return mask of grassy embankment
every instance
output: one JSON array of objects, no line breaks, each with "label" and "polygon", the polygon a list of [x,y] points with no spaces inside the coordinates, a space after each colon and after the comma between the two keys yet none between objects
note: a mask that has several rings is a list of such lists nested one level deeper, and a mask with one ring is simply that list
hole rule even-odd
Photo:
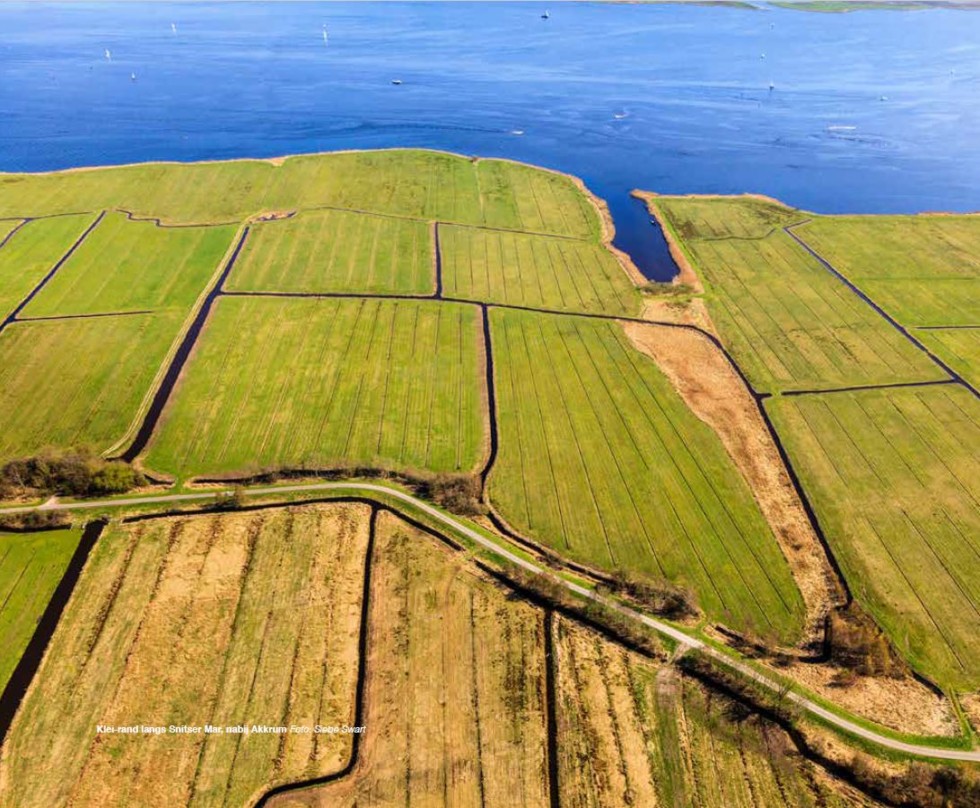
[{"label": "grassy embankment", "polygon": [[326,468],[347,465],[440,471],[472,471],[484,455],[483,377],[478,366],[483,349],[479,312],[473,307],[424,301],[340,300],[321,299],[299,300],[227,298],[218,301],[206,334],[148,451],[147,464],[156,470],[182,476],[231,474],[273,468]]},{"label": "grassy embankment", "polygon": [[44,175],[0,174],[0,216],[29,216],[120,207],[142,215],[180,223],[239,221],[258,212],[303,209],[324,206],[450,222],[499,227],[590,239],[600,232],[591,204],[566,177],[510,162],[495,160],[473,160],[448,154],[409,150],[386,151],[297,156],[286,159],[277,165],[270,161],[252,160],[189,164],[148,164]]},{"label": "grassy embankment", "polygon": [[801,628],[803,606],[787,565],[748,490],[714,432],[694,416],[653,362],[635,350],[615,323],[519,312],[494,311],[492,317],[501,430],[500,455],[489,486],[492,500],[515,526],[571,558],[605,568],[637,570],[685,585],[695,592],[700,605],[711,617],[787,641]]},{"label": "grassy embankment", "polygon": [[130,804],[211,806],[247,804],[271,784],[342,769],[350,754],[351,735],[303,734],[96,734],[97,724],[162,726],[188,724],[336,725],[351,724],[368,513],[363,506],[333,506],[161,520],[112,527],[99,541],[4,746],[0,779],[0,803],[7,805],[111,804],[123,795]]},{"label": "grassy embankment", "polygon": [[[765,403],[811,497],[855,596],[868,608],[915,667],[947,687],[970,691],[980,684],[974,638],[980,628],[980,571],[978,466],[974,451],[980,414],[976,398],[960,386],[939,386],[770,398]],[[926,381],[949,378],[891,324],[776,228],[808,217],[749,198],[727,200],[658,198],[656,203],[709,285],[707,303],[724,339],[765,390],[767,381],[785,387],[786,371],[801,361],[800,345],[816,346],[805,364],[807,386],[816,388]],[[793,231],[915,335],[927,342],[933,334],[962,336],[961,349],[968,355],[971,330],[915,330],[916,325],[952,324],[977,317],[974,290],[980,282],[980,217],[905,217],[816,217]],[[805,300],[813,288],[821,288],[821,315],[797,318],[795,328],[781,327],[777,334],[756,325],[764,317],[775,323],[792,306],[818,311]],[[864,343],[861,347],[840,340],[840,322]],[[765,252],[779,238],[779,254],[794,256],[790,263]],[[740,224],[753,219],[761,223],[753,229]],[[725,241],[713,242],[728,228]]]},{"label": "grassy embankment", "polygon": [[0,645],[5,651],[0,657],[0,693],[4,689],[32,635],[79,542],[81,531],[72,529],[34,533],[0,533]]}]

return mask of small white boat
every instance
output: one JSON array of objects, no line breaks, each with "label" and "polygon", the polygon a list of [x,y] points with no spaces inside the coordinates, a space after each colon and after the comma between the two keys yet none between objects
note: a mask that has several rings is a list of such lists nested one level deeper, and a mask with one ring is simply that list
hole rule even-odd
[{"label": "small white boat", "polygon": [[541,18],[546,20],[550,18],[550,12],[546,10],[541,14]]},{"label": "small white boat", "polygon": [[401,79],[392,79],[391,82],[394,85],[400,85],[403,83]]},{"label": "small white boat", "polygon": [[171,29],[173,34],[176,34],[177,32],[177,28],[175,23],[171,23]]},{"label": "small white boat", "polygon": [[131,75],[131,81],[134,82],[135,82],[137,77],[136,76],[135,72],[132,72]]},{"label": "small white boat", "polygon": [[769,91],[771,92],[775,89],[775,85],[774,82],[770,81],[769,86]]},{"label": "small white boat", "polygon": [[106,60],[111,61],[111,52],[109,49],[105,49],[104,54]]}]

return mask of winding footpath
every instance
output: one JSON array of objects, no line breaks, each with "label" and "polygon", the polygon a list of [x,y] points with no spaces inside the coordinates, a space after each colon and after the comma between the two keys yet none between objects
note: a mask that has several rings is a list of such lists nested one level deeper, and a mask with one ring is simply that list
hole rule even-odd
[{"label": "winding footpath", "polygon": [[[510,563],[530,573],[551,578],[576,595],[592,600],[678,643],[684,651],[697,651],[776,694],[784,694],[785,699],[811,715],[851,735],[888,749],[910,755],[955,761],[980,762],[980,751],[949,748],[907,742],[884,735],[841,716],[810,699],[793,691],[786,692],[784,684],[769,676],[662,621],[636,611],[578,584],[553,575],[549,570],[512,552],[463,522],[406,492],[375,483],[343,482],[323,482],[306,484],[247,488],[245,492],[248,496],[262,496],[330,491],[354,492],[369,497],[379,495],[405,504]],[[49,502],[42,505],[0,509],[0,515],[41,511],[67,511],[213,500],[228,491],[200,492],[67,503]]]}]

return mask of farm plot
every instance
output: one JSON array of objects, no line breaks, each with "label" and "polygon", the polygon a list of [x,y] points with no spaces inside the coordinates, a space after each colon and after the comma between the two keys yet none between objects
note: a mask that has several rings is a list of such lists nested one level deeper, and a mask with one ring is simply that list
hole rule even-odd
[{"label": "farm plot", "polygon": [[35,630],[37,622],[45,610],[79,542],[81,534],[80,530],[59,530],[25,534],[0,532],[0,645],[5,651],[0,657],[0,693],[5,688]]},{"label": "farm plot", "polygon": [[597,211],[582,189],[568,176],[505,160],[480,159],[475,162],[477,183],[480,195],[481,219],[484,225],[541,233],[561,234],[585,239],[598,240],[600,229]]},{"label": "farm plot", "polygon": [[640,307],[640,296],[634,285],[616,259],[607,249],[597,243],[460,227],[442,227],[439,232],[443,266],[444,292],[446,296],[532,307],[581,312],[602,312],[635,316]]},{"label": "farm plot", "polygon": [[119,207],[174,223],[212,223],[238,221],[260,212],[330,206],[434,220],[520,229],[598,239],[599,221],[595,209],[571,178],[527,166],[496,160],[473,160],[458,155],[416,150],[390,150],[297,156],[278,161],[243,160],[218,163],[178,164],[149,164],[37,175],[0,173],[0,216],[28,216]]},{"label": "farm plot", "polygon": [[690,240],[686,244],[708,289],[708,308],[726,343],[755,386],[764,390],[808,389],[941,379],[946,375],[848,287],[830,273],[781,230],[762,239]]},{"label": "farm plot", "polygon": [[980,555],[980,465],[974,448],[980,444],[980,404],[967,390],[952,385],[774,399],[766,403],[794,463],[801,474],[856,597],[866,605],[897,646],[919,670],[945,685],[970,690],[980,685]]},{"label": "farm plot", "polygon": [[180,328],[180,318],[170,312],[105,318],[15,322],[0,334],[0,455],[0,459],[32,454],[48,446],[90,445],[104,450],[124,436]]},{"label": "farm plot", "polygon": [[480,362],[483,352],[478,308],[470,306],[414,301],[241,298],[220,298],[148,451],[147,463],[153,469],[181,476],[233,474],[271,468],[314,468],[361,466],[440,471],[469,471],[476,466],[484,450],[485,390]]},{"label": "farm plot", "polygon": [[657,666],[566,620],[556,621],[558,748],[561,804],[578,808],[634,806],[691,806],[695,808],[767,808],[778,805],[832,808],[870,804],[853,792],[846,792],[797,754],[788,736],[775,726],[755,717],[735,723],[729,717],[734,704],[678,676],[676,670]]},{"label": "farm plot", "polygon": [[817,217],[795,229],[802,238],[899,321],[908,326],[980,324],[980,216],[911,216]]},{"label": "farm plot", "polygon": [[655,208],[668,228],[682,241],[698,239],[760,239],[772,234],[775,230],[804,218],[804,214],[777,201],[762,197],[746,196],[671,196],[643,195],[646,202]]},{"label": "farm plot", "polygon": [[330,773],[343,767],[350,755],[350,734],[278,733],[96,733],[97,725],[152,727],[183,726],[341,726],[352,723],[368,513],[365,506],[325,505],[231,514],[162,519],[113,526],[99,541],[61,621],[33,685],[11,727],[0,761],[0,804],[24,807],[59,805],[140,805],[241,806],[251,802],[271,784]]},{"label": "farm plot", "polygon": [[430,224],[408,219],[328,210],[302,213],[292,219],[254,225],[247,243],[226,285],[229,289],[291,292],[295,293],[344,292],[430,294],[435,288],[433,247]]},{"label": "farm plot", "polygon": [[391,515],[379,514],[371,584],[364,723],[367,728],[354,770],[343,780],[318,788],[290,793],[272,801],[271,805],[374,808],[411,805],[505,806],[547,808],[548,795],[543,614],[476,575],[469,564]]},{"label": "farm plot", "polygon": [[235,231],[234,226],[207,228],[161,228],[150,222],[131,222],[123,214],[107,214],[98,226],[24,311],[25,317],[162,309],[166,308],[186,313],[217,269],[231,242]]},{"label": "farm plot", "polygon": [[489,483],[492,502],[512,525],[573,559],[603,568],[638,571],[692,588],[706,614],[736,627],[792,641],[800,632],[804,606],[787,564],[751,493],[714,432],[691,412],[653,362],[632,348],[618,324],[572,317],[497,310],[491,315],[501,442],[499,456]]},{"label": "farm plot", "polygon": [[7,317],[25,298],[63,256],[94,219],[94,215],[61,216],[29,222],[12,234],[5,245],[0,250],[0,321]]},{"label": "farm plot", "polygon": [[980,325],[976,328],[921,330],[915,332],[915,336],[953,369],[974,386],[980,389]]}]

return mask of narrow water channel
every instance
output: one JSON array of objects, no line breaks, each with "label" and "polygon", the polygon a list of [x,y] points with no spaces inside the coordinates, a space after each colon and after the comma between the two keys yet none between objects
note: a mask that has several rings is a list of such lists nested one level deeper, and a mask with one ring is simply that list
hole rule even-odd
[{"label": "narrow water channel", "polygon": [[658,222],[649,213],[644,202],[625,193],[611,194],[607,201],[616,230],[613,245],[628,254],[645,277],[652,281],[668,282],[678,274],[679,268],[670,252],[668,243]]}]

